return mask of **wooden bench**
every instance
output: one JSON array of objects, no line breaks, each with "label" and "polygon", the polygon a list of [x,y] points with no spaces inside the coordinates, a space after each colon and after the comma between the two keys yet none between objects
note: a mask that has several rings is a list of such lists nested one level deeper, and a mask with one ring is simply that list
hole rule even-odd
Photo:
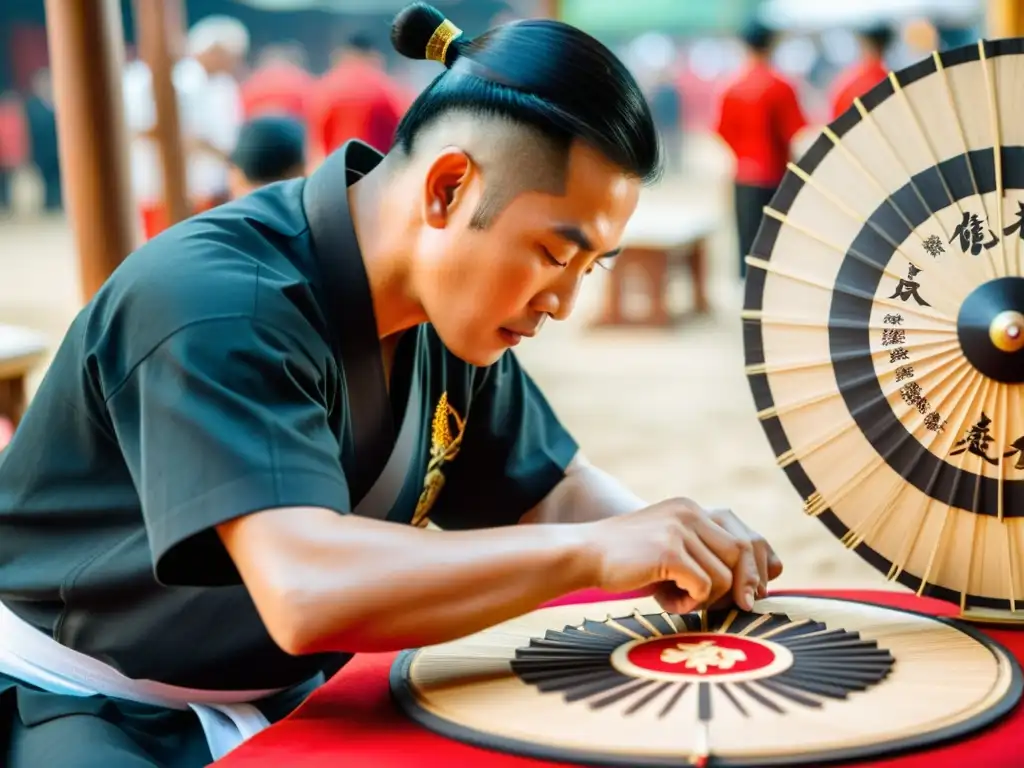
[{"label": "wooden bench", "polygon": [[[672,326],[679,318],[670,313],[668,297],[670,282],[676,267],[688,266],[692,284],[692,312],[699,314],[707,313],[710,308],[707,296],[707,240],[719,224],[718,217],[708,212],[694,212],[676,206],[661,204],[640,206],[627,227],[623,240],[625,250],[613,260],[606,286],[603,307],[594,325],[600,327],[644,326],[651,327]],[[628,311],[627,304],[636,292],[645,300],[648,310],[635,313]],[[639,283],[640,291],[634,288]]]},{"label": "wooden bench", "polygon": [[7,419],[16,427],[23,413],[27,403],[26,378],[44,358],[47,350],[45,340],[41,334],[26,329],[0,324],[0,419]]}]

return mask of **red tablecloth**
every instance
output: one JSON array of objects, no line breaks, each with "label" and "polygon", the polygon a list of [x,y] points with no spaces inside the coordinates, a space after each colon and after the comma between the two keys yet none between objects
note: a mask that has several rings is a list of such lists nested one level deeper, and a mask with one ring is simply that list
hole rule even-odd
[{"label": "red tablecloth", "polygon": [[[255,766],[298,768],[415,768],[430,766],[489,768],[541,768],[566,764],[518,757],[473,747],[433,734],[407,719],[393,704],[389,694],[388,673],[396,654],[360,654],[291,716],[257,736],[217,763],[215,768],[251,768]],[[972,737],[950,744],[889,759],[846,764],[860,768],[1019,768],[1024,765],[1024,708],[1018,706],[1008,717]],[[812,594],[858,600],[940,615],[954,615],[954,605],[901,593],[874,591],[831,591]],[[1024,661],[1024,631],[1009,629],[986,629],[985,633],[1005,646],[1018,660]],[[612,599],[616,597],[590,592],[571,596],[559,603],[578,603]]]}]

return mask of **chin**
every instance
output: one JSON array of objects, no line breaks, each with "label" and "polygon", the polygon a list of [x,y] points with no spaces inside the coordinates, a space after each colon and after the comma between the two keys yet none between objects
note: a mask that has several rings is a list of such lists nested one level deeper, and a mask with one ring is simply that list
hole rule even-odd
[{"label": "chin", "polygon": [[458,358],[471,365],[482,368],[492,365],[499,360],[506,350],[504,347],[500,348],[483,349],[480,347],[473,347],[466,350],[457,350],[450,348],[448,349]]},{"label": "chin", "polygon": [[473,341],[465,339],[449,339],[439,333],[442,341],[450,352],[465,363],[478,367],[487,367],[498,361],[507,349],[505,345],[495,344],[484,344],[479,341]]}]

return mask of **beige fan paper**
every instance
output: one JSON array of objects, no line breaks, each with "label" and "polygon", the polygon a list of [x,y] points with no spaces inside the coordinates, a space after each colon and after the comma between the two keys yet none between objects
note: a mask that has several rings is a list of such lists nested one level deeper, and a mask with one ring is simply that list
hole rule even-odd
[{"label": "beige fan paper", "polygon": [[959,603],[964,615],[1024,621],[1024,242],[1024,40],[1009,38],[938,53],[882,82],[827,128],[798,164],[792,164],[765,216],[751,255],[744,314],[747,372],[762,423],[782,467],[805,500],[805,508],[872,565],[920,593]]}]

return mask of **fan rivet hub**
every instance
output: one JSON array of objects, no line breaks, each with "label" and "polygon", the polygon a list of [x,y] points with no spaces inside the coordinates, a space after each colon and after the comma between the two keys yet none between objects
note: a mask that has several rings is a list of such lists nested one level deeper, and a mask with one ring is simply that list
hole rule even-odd
[{"label": "fan rivet hub", "polygon": [[1013,310],[1003,312],[996,316],[990,325],[989,334],[994,346],[1005,353],[1015,353],[1024,349],[1024,314]]},{"label": "fan rivet hub", "polygon": [[965,299],[959,310],[957,321],[957,334],[964,355],[977,371],[995,381],[1008,384],[1024,384],[1024,277],[1011,276],[991,280],[976,287]]}]

